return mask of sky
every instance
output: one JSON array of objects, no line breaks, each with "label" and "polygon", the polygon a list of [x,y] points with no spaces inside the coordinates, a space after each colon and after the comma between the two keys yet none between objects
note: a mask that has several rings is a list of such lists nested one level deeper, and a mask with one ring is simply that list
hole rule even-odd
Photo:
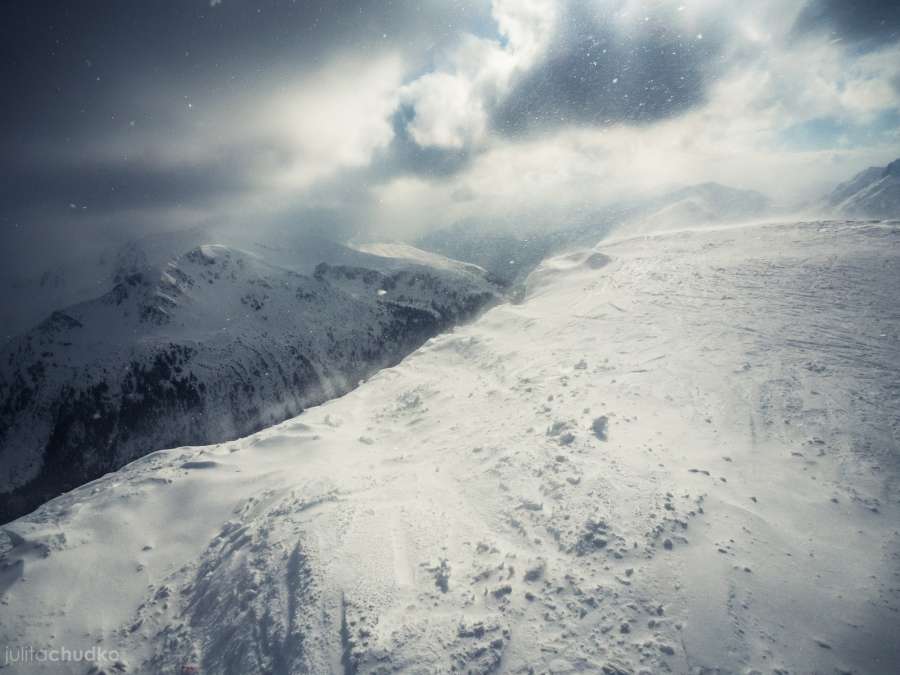
[{"label": "sky", "polygon": [[865,0],[474,0],[468,3],[431,0],[170,0],[160,2],[18,0],[5,6],[0,38],[0,65],[5,93],[0,112],[0,264],[8,274],[27,275],[98,246],[134,237],[198,226],[249,228],[289,227],[347,239],[414,238],[429,230],[465,221],[472,227],[541,227],[589,217],[604,205],[672,187],[711,180],[761,191],[789,208],[811,202],[856,171],[900,157],[900,2]]}]

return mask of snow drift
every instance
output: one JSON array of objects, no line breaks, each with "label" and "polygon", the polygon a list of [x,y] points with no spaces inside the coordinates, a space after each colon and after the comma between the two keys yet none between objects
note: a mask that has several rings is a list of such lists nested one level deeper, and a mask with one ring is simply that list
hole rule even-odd
[{"label": "snow drift", "polygon": [[[900,605],[897,472],[900,395],[900,225],[816,222],[717,229],[624,239],[548,260],[529,277],[525,301],[495,307],[475,322],[438,337],[346,395],[239,441],[159,451],[65,495],[7,526],[0,583],[3,644],[115,647],[121,662],[97,665],[111,672],[201,673],[569,672],[897,672]],[[81,662],[44,670],[83,673]],[[12,673],[43,670],[12,664]]]}]

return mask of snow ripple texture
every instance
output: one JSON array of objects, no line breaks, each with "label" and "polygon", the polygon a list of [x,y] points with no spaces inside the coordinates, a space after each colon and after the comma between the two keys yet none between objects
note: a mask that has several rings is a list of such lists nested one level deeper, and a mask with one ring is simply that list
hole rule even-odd
[{"label": "snow ripple texture", "polygon": [[[0,584],[3,644],[99,645],[120,650],[122,661],[99,667],[144,673],[525,673],[896,672],[900,668],[897,462],[900,389],[900,227],[895,223],[818,222],[715,229],[618,240],[549,260],[530,276],[524,303],[496,307],[472,324],[436,338],[351,393],[239,441],[158,452],[59,498],[6,528]],[[85,672],[84,664],[57,664],[46,672]],[[12,665],[8,672],[41,672]]]}]

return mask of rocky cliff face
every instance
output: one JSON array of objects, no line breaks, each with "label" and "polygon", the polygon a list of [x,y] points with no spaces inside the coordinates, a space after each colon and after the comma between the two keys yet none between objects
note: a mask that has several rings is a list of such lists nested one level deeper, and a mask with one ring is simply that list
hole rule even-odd
[{"label": "rocky cliff face", "polygon": [[305,408],[346,392],[374,371],[397,362],[436,333],[469,318],[498,297],[498,289],[475,269],[449,266],[441,269],[373,256],[364,259],[370,267],[320,264],[310,276],[271,264],[260,256],[228,247],[204,245],[195,248],[162,267],[128,275],[103,297],[58,311],[33,330],[5,345],[0,357],[0,521],[5,522],[31,510],[43,502],[158,448],[216,442],[239,437],[297,414]]}]

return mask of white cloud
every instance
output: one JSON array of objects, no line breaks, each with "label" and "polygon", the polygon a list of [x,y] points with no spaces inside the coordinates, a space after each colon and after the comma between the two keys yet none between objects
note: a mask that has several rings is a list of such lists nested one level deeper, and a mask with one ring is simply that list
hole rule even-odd
[{"label": "white cloud", "polygon": [[488,113],[494,102],[508,91],[512,78],[533,65],[546,47],[556,19],[556,7],[551,0],[493,0],[492,13],[504,42],[477,38],[470,35],[463,36],[458,46],[448,57],[445,68],[425,74],[404,87],[401,92],[401,101],[415,112],[408,126],[408,131],[419,146],[458,149],[483,141],[488,131]]},{"label": "white cloud", "polygon": [[[849,127],[868,124],[887,111],[900,109],[900,94],[893,83],[900,74],[900,45],[861,55],[847,54],[842,45],[821,41],[805,41],[802,50],[794,50],[770,36],[759,37],[761,48],[710,86],[706,102],[682,115],[648,125],[621,124],[606,128],[575,126],[559,128],[525,138],[483,137],[482,150],[464,171],[439,183],[407,177],[389,182],[376,191],[381,207],[376,219],[386,236],[409,236],[427,227],[439,227],[472,217],[484,225],[522,228],[578,222],[605,204],[680,185],[711,181],[760,190],[789,208],[814,199],[867,165],[886,163],[900,154],[900,134],[885,132],[879,147],[846,147],[839,138],[819,149],[797,149],[788,142],[795,125],[830,118]],[[426,224],[420,216],[426,208],[430,216]],[[466,200],[453,198],[463,192]]]},{"label": "white cloud", "polygon": [[391,144],[394,134],[391,119],[396,109],[403,73],[403,62],[395,55],[383,54],[371,59],[340,58],[297,76],[280,72],[277,88],[266,82],[257,90],[240,89],[196,99],[190,110],[186,109],[178,92],[156,93],[148,114],[169,122],[166,136],[158,128],[130,127],[87,145],[47,148],[47,155],[64,164],[92,160],[107,164],[122,160],[155,169],[213,165],[240,160],[234,167],[235,176],[243,174],[260,188],[299,190],[343,170],[367,166],[375,153]]},{"label": "white cloud", "polygon": [[299,188],[342,169],[366,166],[376,151],[385,147],[393,140],[394,132],[390,121],[397,104],[397,93],[402,77],[402,64],[398,58],[386,57],[367,63],[351,60],[333,63],[262,104],[262,110],[254,118],[255,133],[264,136],[269,135],[282,142],[293,157],[281,170],[277,180],[288,187]]},{"label": "white cloud", "polygon": [[434,146],[445,148],[460,149],[483,137],[487,131],[488,121],[483,99],[476,90],[471,80],[459,74],[436,72],[423,76],[403,89],[402,100],[415,108],[415,117],[407,127],[415,143],[423,147]]},{"label": "white cloud", "polygon": [[[376,225],[384,236],[404,236],[471,217],[483,223],[522,227],[573,222],[608,202],[669,186],[710,180],[763,190],[781,201],[813,196],[862,167],[891,159],[900,151],[900,136],[882,134],[883,148],[850,148],[853,139],[836,139],[832,149],[813,151],[787,147],[785,136],[793,126],[826,117],[851,127],[877,120],[884,111],[900,106],[895,82],[900,81],[900,47],[893,45],[876,52],[854,53],[823,38],[790,39],[790,27],[801,0],[765,0],[745,6],[719,0],[685,0],[675,30],[691,36],[713,18],[728,38],[697,105],[682,113],[642,125],[618,124],[610,127],[554,121],[518,136],[493,133],[490,115],[524,76],[548,59],[566,3],[549,0],[493,0],[492,13],[498,35],[496,40],[464,33],[445,51],[439,49],[434,69],[409,81],[410,55],[387,45],[373,55],[348,47],[317,68],[267,73],[263,78],[192,99],[193,109],[184,107],[185,91],[152,90],[152,100],[140,102],[157,126],[143,124],[43,153],[40,161],[77,167],[92,160],[104,166],[121,162],[146,169],[153,179],[183,170],[201,185],[192,201],[176,194],[175,205],[149,205],[147,219],[172,217],[165,209],[177,208],[180,218],[198,221],[288,219],[301,207],[331,209],[337,219]],[[394,140],[393,117],[401,105],[414,109],[406,130],[421,147],[466,150],[456,172],[428,172],[428,156],[413,167],[389,151]],[[587,4],[621,9],[612,19],[626,36],[639,35],[649,10],[679,6],[630,0],[582,0]],[[202,176],[222,166],[224,187],[203,191]],[[417,170],[421,175],[394,177],[397,172]]]}]

